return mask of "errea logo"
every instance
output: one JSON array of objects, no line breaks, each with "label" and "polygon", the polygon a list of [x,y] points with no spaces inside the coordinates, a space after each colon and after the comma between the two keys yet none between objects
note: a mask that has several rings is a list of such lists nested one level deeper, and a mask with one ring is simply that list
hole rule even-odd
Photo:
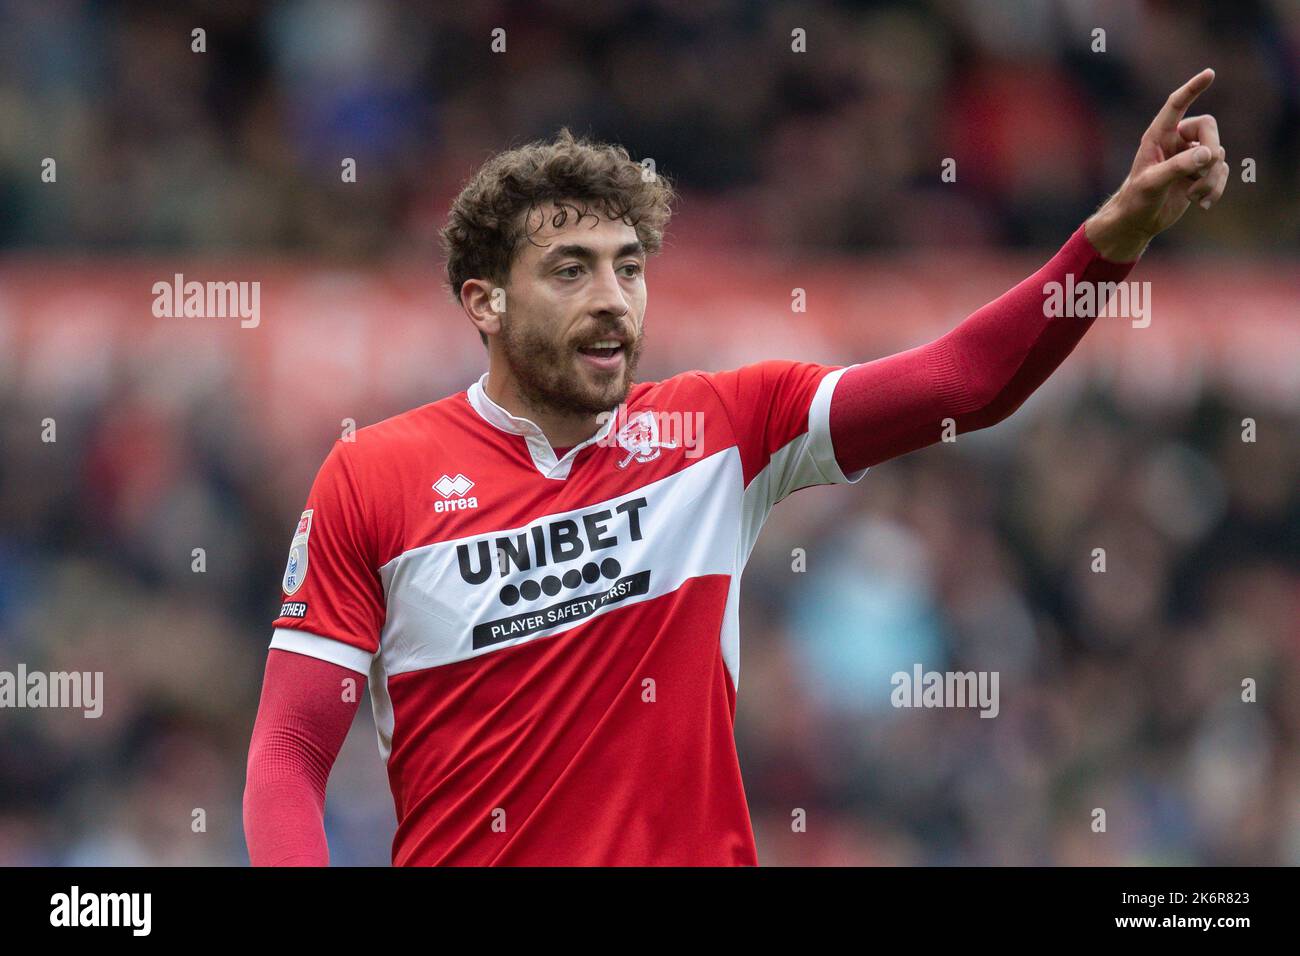
[{"label": "errea logo", "polygon": [[459,473],[453,478],[444,474],[432,485],[432,489],[442,496],[443,500],[436,501],[434,507],[435,512],[440,512],[478,508],[478,497],[465,497],[466,493],[474,486],[474,482]]}]

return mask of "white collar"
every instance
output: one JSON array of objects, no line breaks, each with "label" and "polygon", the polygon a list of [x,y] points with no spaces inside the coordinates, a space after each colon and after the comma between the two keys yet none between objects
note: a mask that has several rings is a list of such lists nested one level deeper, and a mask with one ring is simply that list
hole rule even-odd
[{"label": "white collar", "polygon": [[502,431],[525,437],[534,465],[544,477],[560,480],[567,478],[576,454],[586,447],[604,439],[613,428],[617,415],[611,412],[596,433],[586,440],[570,448],[563,458],[557,459],[553,449],[541,428],[531,420],[513,415],[487,395],[485,386],[488,376],[486,372],[467,389],[468,400],[476,412],[487,422]]}]

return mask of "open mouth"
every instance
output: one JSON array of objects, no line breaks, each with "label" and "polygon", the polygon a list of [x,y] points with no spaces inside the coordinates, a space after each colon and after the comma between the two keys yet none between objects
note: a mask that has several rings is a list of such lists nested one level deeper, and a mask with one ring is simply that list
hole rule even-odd
[{"label": "open mouth", "polygon": [[624,348],[623,344],[615,340],[610,339],[598,341],[588,346],[581,347],[577,350],[588,360],[600,367],[614,367],[620,362]]}]

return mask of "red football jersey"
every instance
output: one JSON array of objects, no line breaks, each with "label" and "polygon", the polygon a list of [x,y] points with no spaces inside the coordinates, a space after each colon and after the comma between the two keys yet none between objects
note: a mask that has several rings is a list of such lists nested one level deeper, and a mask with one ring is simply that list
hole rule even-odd
[{"label": "red football jersey", "polygon": [[511,415],[485,395],[486,374],[469,389],[358,431],[354,440],[336,442],[315,481],[293,538],[271,647],[328,660],[368,675],[378,736],[397,810],[394,865],[755,865],[757,855],[736,752],[733,727],[739,666],[738,600],[741,573],[771,506],[799,488],[858,481],[866,470],[845,476],[834,458],[829,432],[829,401],[842,367],[770,360],[721,373],[688,372],[657,383],[638,383],[594,436],[558,457],[536,424]]}]

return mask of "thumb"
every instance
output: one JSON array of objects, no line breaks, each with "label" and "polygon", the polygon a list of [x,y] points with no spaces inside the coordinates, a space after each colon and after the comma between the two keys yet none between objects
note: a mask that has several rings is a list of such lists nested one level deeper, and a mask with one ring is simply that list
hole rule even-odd
[{"label": "thumb", "polygon": [[1141,176],[1137,185],[1145,191],[1153,193],[1162,191],[1178,180],[1195,174],[1206,169],[1212,164],[1214,157],[1209,147],[1201,145],[1191,149],[1185,150],[1162,162],[1149,167]]}]

